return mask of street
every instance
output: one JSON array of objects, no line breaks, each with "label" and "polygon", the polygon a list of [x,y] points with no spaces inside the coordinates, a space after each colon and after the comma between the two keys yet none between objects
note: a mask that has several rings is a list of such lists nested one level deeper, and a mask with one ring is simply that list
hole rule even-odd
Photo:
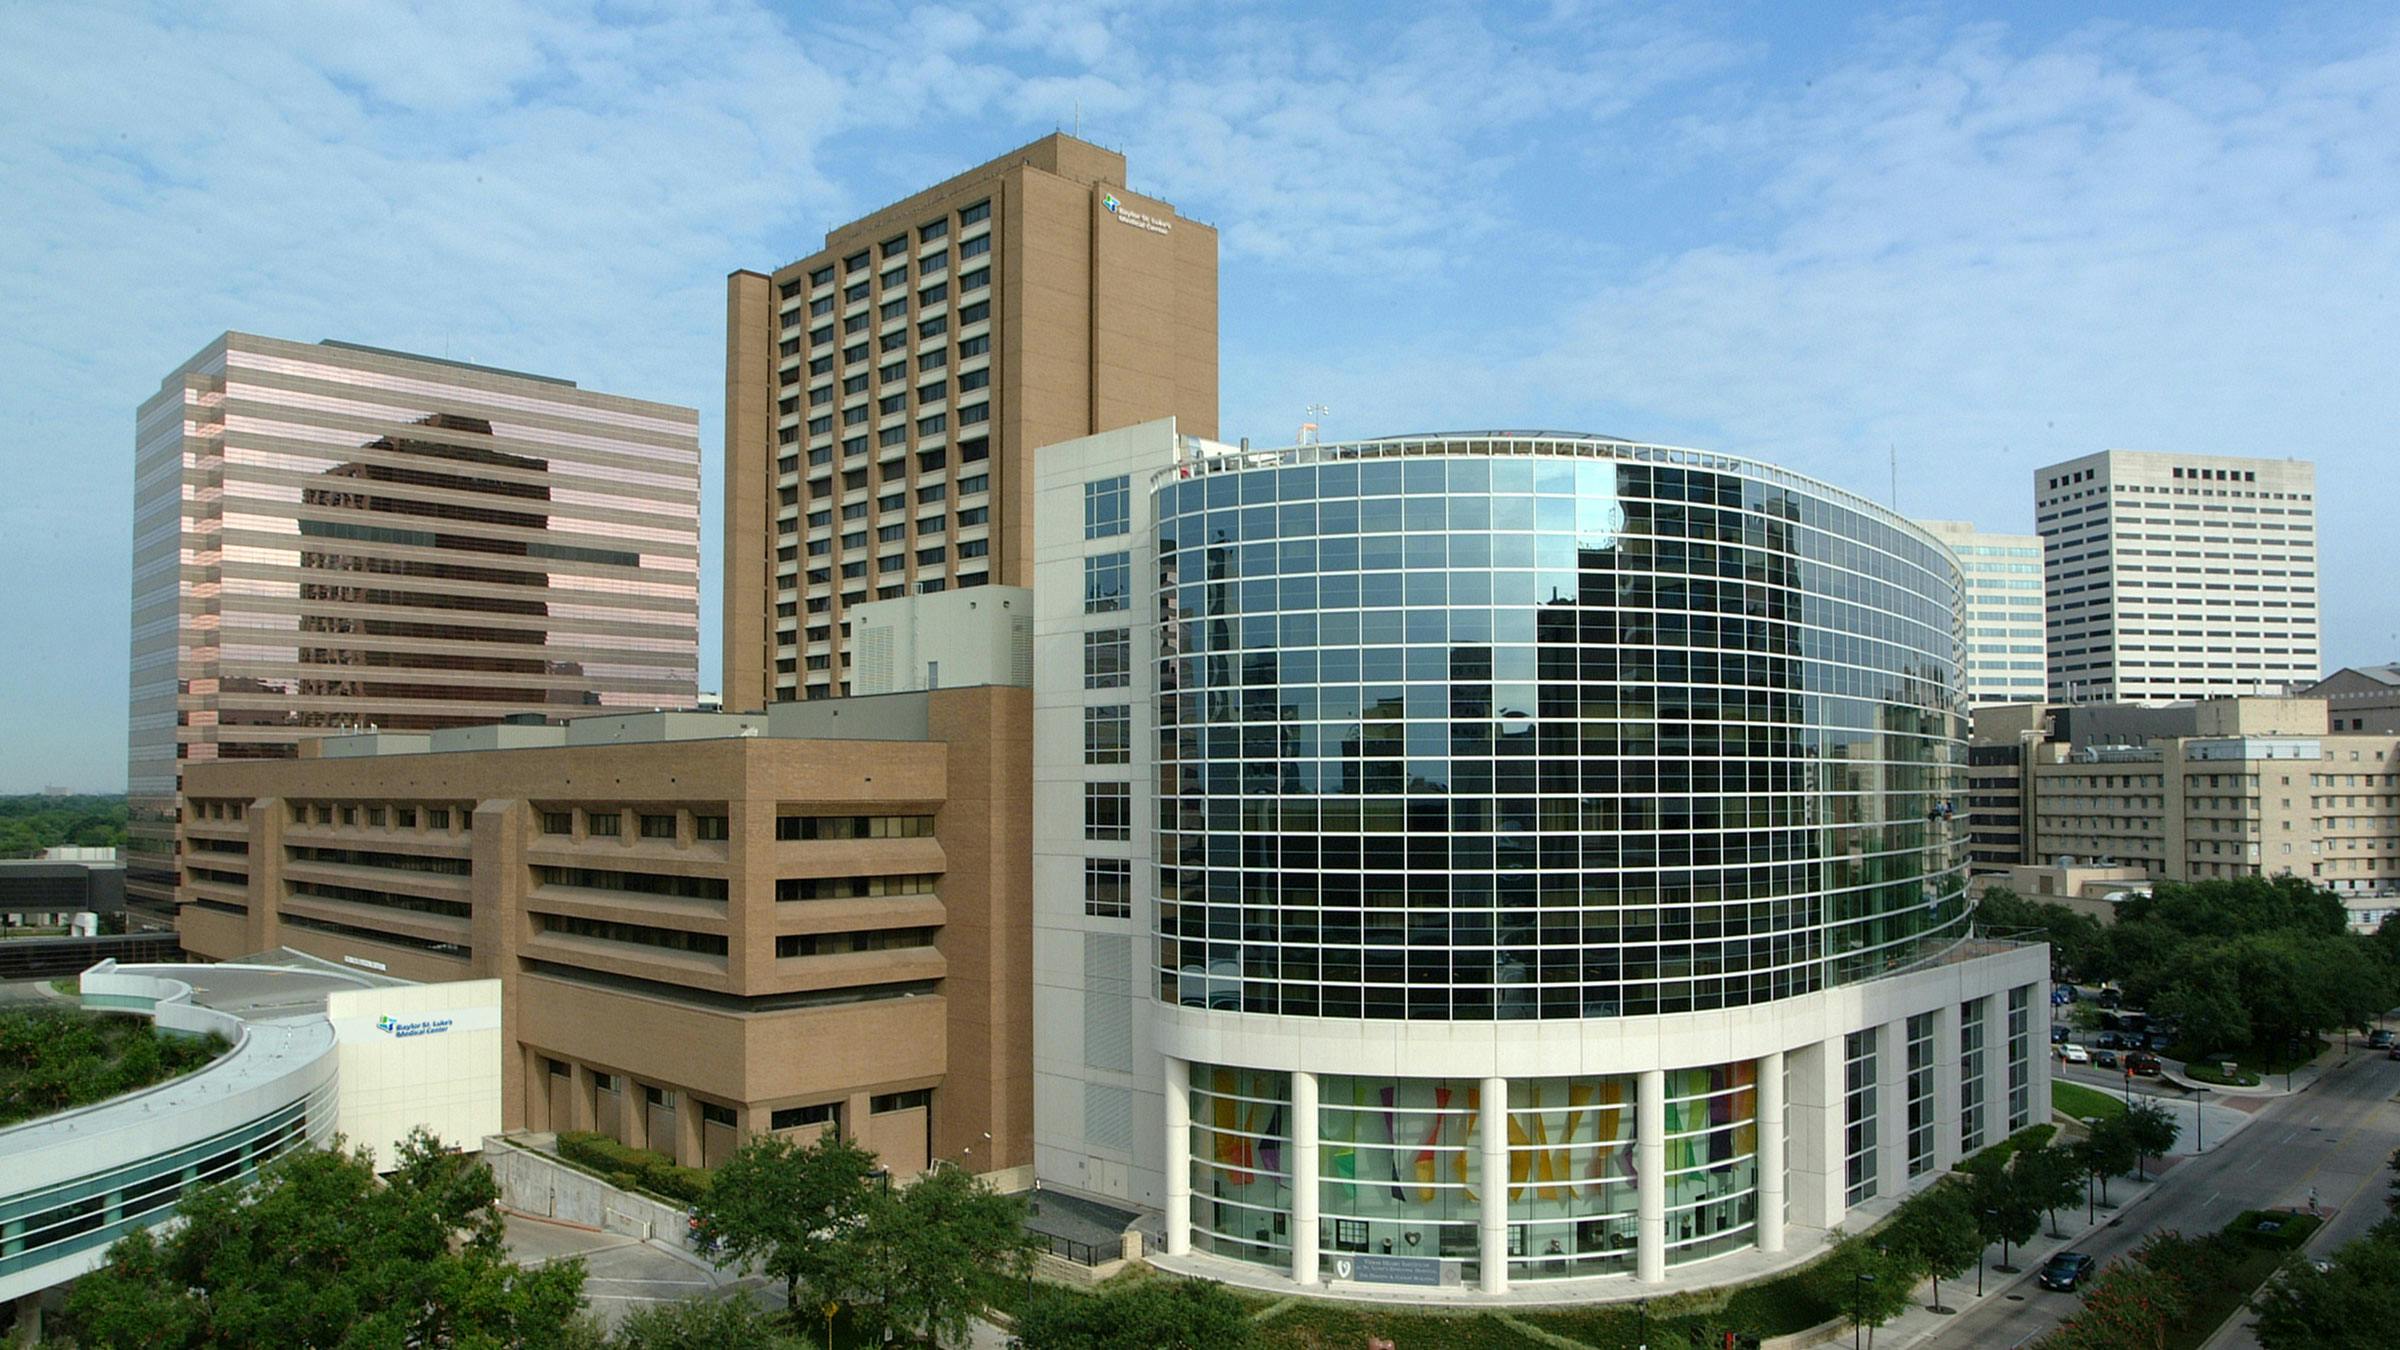
[{"label": "street", "polygon": [[[2248,1124],[2221,1146],[2212,1131],[2205,1155],[2177,1159],[2168,1178],[2118,1222],[2104,1224],[2070,1244],[2106,1263],[2137,1248],[2151,1231],[2173,1230],[2196,1235],[2215,1231],[2245,1208],[2307,1207],[2312,1191],[2331,1221],[2308,1251],[2320,1256],[2384,1218],[2389,1156],[2400,1143],[2400,1111],[2390,1100],[2400,1088],[2400,1064],[2378,1054],[2355,1053],[2345,1064],[2336,1051],[2316,1085],[2298,1094],[2259,1103]],[[1943,1300],[1961,1311],[1948,1319],[1914,1312],[1884,1331],[1887,1350],[1914,1345],[2017,1346],[2052,1331],[2075,1306],[2075,1297],[2043,1291],[2033,1281],[2034,1260],[2017,1260],[2025,1272],[1998,1284],[1987,1269],[1984,1298],[1975,1299],[1971,1284],[1946,1283]],[[2253,1345],[2238,1313],[2233,1328],[2210,1345]],[[2188,1137],[2192,1115],[2190,1101],[2169,1096],[2160,1099],[2176,1110]]]}]

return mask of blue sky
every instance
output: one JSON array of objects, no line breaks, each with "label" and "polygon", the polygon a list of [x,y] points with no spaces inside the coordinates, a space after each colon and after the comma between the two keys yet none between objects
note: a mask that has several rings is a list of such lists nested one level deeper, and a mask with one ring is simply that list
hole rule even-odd
[{"label": "blue sky", "polygon": [[0,606],[17,647],[0,667],[0,791],[123,785],[132,410],[165,372],[227,327],[310,341],[323,335],[556,374],[608,391],[698,406],[708,464],[703,682],[713,688],[723,274],[808,253],[826,228],[1038,135],[1071,125],[1128,155],[1133,184],[1222,229],[1223,431],[1274,442],[1322,401],[1329,438],[1469,424],[1581,428],[1754,454],[1880,497],[1897,449],[1903,510],[2028,529],[2035,466],[2108,446],[2313,457],[2320,464],[2328,664],[2400,658],[2400,596],[2384,581],[2400,494],[2391,456],[2400,422],[2400,16],[2384,6],[1727,6],[1050,3],[975,6],[514,3],[15,4],[0,9]]}]

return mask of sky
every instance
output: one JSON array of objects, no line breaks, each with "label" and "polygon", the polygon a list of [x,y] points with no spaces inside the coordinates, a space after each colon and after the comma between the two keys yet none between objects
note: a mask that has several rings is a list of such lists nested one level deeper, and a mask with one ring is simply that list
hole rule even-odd
[{"label": "sky", "polygon": [[1123,151],[1131,186],[1221,230],[1222,434],[1278,444],[1321,402],[1326,439],[1482,425],[1577,429],[1748,454],[1887,500],[1909,513],[2029,532],[2034,468],[2105,447],[2300,457],[2318,462],[2327,668],[2400,659],[2400,590],[2385,583],[2400,506],[2400,12],[2383,5],[1788,5],[1088,3],[941,5],[327,0],[170,6],[14,0],[0,20],[0,633],[0,792],[124,785],[133,412],[163,376],[225,329],[360,342],[557,375],[603,391],[698,407],[704,456],[703,688],[716,688],[724,276],[809,254],[827,229],[1056,129]]}]

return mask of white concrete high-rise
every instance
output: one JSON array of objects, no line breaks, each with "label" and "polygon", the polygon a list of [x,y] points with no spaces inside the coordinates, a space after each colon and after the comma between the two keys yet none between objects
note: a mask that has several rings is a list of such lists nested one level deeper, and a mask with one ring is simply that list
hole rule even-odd
[{"label": "white concrete high-rise", "polygon": [[2048,1063],[2034,1037],[2048,997],[2045,949],[1976,937],[1967,898],[1960,570],[1932,536],[1853,494],[1732,456],[1559,433],[1480,432],[1250,451],[1180,435],[1170,419],[1045,446],[1035,462],[1033,818],[1035,1165],[1041,1185],[1159,1213],[1167,1268],[1303,1289],[1339,1280],[1347,1297],[1418,1283],[1495,1295],[1523,1283],[1578,1297],[1712,1282],[1713,1259],[1744,1252],[1800,1260],[1837,1227],[1865,1223],[1966,1155],[2046,1115]]},{"label": "white concrete high-rise", "polygon": [[2040,468],[2034,476],[2037,529],[2044,541],[2049,696],[2067,702],[2175,700],[2279,690],[2313,683],[2321,674],[2314,464],[2308,461],[2111,450]]},{"label": "white concrete high-rise", "polygon": [[1965,521],[1924,520],[1917,523],[1948,545],[1959,560],[1965,584],[1966,670],[1967,701],[1972,705],[2011,702],[2038,702],[2047,698],[2044,619],[2043,548],[2040,536],[1986,532]]}]

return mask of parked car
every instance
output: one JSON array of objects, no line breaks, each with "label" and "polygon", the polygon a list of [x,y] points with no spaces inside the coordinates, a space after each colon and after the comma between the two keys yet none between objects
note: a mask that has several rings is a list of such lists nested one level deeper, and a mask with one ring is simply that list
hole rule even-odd
[{"label": "parked car", "polygon": [[2171,1037],[2164,1034],[2151,1034],[2144,1039],[2144,1048],[2153,1053],[2163,1053],[2167,1051],[2172,1043]]},{"label": "parked car", "polygon": [[2145,1076],[2158,1076],[2161,1072],[2161,1063],[2154,1055],[2138,1052],[2127,1054],[2124,1061],[2125,1070],[2131,1074]]},{"label": "parked car", "polygon": [[2387,1029],[2378,1029],[2370,1033],[2368,1043],[2372,1048],[2390,1048],[2393,1044],[2393,1033]]},{"label": "parked car", "polygon": [[2094,1042],[2098,1047],[2109,1049],[2121,1048],[2122,1039],[2118,1033],[2113,1031],[2101,1031]]},{"label": "parked car", "polygon": [[2087,1064],[2091,1062],[2090,1052],[2081,1044],[2067,1043],[2060,1046],[2060,1055],[2064,1062],[2074,1064]]},{"label": "parked car", "polygon": [[2115,1051],[2103,1049],[2094,1056],[2093,1063],[2095,1067],[2105,1069],[2117,1069],[2119,1065],[2119,1059]]},{"label": "parked car", "polygon": [[2076,1289],[2080,1281],[2091,1273],[2097,1264],[2094,1257],[2080,1252],[2069,1251],[2056,1254],[2043,1266],[2037,1278],[2041,1287],[2059,1292],[2071,1292]]},{"label": "parked car", "polygon": [[2064,1025],[2054,1025],[2051,1029],[2051,1041],[2054,1045],[2066,1043],[2071,1034],[2071,1027]]},{"label": "parked car", "polygon": [[2395,1060],[2400,1060],[2400,1045],[2394,1045],[2388,1052],[2388,1058]]}]

